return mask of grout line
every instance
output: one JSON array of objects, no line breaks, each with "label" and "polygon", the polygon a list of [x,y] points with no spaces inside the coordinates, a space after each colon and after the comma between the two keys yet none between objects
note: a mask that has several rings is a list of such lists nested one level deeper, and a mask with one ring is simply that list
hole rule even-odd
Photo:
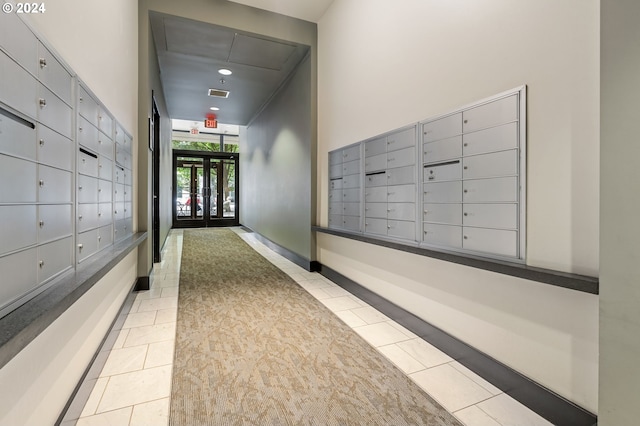
[{"label": "grout line", "polygon": [[490,397],[486,398],[483,399],[479,401],[464,407],[458,409],[453,412],[451,412],[452,414],[471,407],[475,406],[480,409],[482,410],[478,405],[499,395],[491,395]]},{"label": "grout line", "polygon": [[94,410],[92,415],[96,415],[98,414],[98,410],[99,408],[105,393],[110,381],[111,376],[107,376],[106,378],[105,376],[106,382],[100,394],[100,396]]}]

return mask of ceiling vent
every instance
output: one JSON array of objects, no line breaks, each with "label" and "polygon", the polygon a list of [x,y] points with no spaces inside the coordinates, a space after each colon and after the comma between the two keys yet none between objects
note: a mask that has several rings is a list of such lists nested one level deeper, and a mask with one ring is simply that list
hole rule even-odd
[{"label": "ceiling vent", "polygon": [[218,89],[209,89],[208,94],[210,96],[224,98],[228,98],[230,92],[226,90]]}]

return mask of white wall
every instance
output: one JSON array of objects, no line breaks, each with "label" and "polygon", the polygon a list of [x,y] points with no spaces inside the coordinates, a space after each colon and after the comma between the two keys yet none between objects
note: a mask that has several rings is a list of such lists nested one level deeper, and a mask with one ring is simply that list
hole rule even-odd
[{"label": "white wall", "polygon": [[[137,254],[134,250],[22,351],[0,370],[0,424],[16,425],[21,424],[54,424],[67,401],[118,312],[136,277]],[[86,83],[129,132],[135,136],[137,129],[137,4],[128,0],[116,0],[102,3],[79,0],[58,0],[47,4],[45,14],[27,16],[27,20],[37,33],[49,43]]]},{"label": "white wall", "polygon": [[638,212],[640,208],[640,193],[637,189],[640,178],[640,170],[637,166],[637,159],[640,155],[640,137],[636,129],[640,110],[638,95],[640,88],[640,29],[637,18],[640,14],[640,2],[633,0],[614,0],[602,2],[602,62],[601,89],[602,93],[601,130],[601,221],[600,336],[599,423],[603,425],[624,425],[637,423],[640,416],[640,405],[636,402],[640,391],[640,342],[638,338],[640,327],[640,271],[638,267],[640,263]]},{"label": "white wall", "polygon": [[136,277],[137,254],[135,250],[122,261],[0,370],[0,425],[50,425],[54,424],[93,357],[127,296]]},{"label": "white wall", "polygon": [[[595,0],[523,0],[389,1],[379,0],[336,0],[319,22],[318,97],[319,123],[319,224],[327,226],[327,151],[433,116],[526,83],[528,110],[527,265],[589,275],[598,275],[599,49],[599,2]],[[318,260],[591,411],[597,411],[598,297],[364,244],[329,235],[318,235]]]}]

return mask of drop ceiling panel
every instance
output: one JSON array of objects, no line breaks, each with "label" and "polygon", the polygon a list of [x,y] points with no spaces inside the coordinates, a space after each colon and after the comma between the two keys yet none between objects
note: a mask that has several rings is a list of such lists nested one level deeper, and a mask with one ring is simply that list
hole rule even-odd
[{"label": "drop ceiling panel", "polygon": [[195,22],[191,23],[186,23],[182,20],[174,18],[163,19],[166,38],[166,49],[170,52],[186,54],[221,60],[225,61],[228,57],[234,40],[234,33],[228,30],[217,27],[213,27],[208,24]]},{"label": "drop ceiling panel", "polygon": [[264,68],[275,70],[281,70],[296,49],[295,45],[282,43],[236,33],[228,62]]},{"label": "drop ceiling panel", "polygon": [[[310,47],[216,25],[154,12],[150,12],[150,19],[152,32],[157,53],[163,90],[171,118],[199,121],[212,112],[209,107],[221,108],[215,113],[220,123],[246,125],[274,94],[306,55]],[[217,88],[230,91],[229,97],[225,99],[207,96],[209,88]],[[230,68],[234,74],[224,77],[218,73],[219,68]]]},{"label": "drop ceiling panel", "polygon": [[231,0],[231,1],[253,7],[301,19],[312,22],[318,22],[334,0],[315,0],[311,1],[291,0]]}]

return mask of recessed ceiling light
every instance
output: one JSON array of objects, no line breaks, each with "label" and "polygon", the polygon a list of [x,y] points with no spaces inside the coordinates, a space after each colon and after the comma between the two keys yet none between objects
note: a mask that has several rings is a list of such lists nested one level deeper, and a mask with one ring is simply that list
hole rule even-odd
[{"label": "recessed ceiling light", "polygon": [[219,69],[218,72],[223,75],[231,75],[232,73],[232,71],[228,69],[226,69],[222,68],[224,69]]},{"label": "recessed ceiling light", "polygon": [[210,110],[214,111],[218,111],[220,109],[217,107],[210,107]]}]

